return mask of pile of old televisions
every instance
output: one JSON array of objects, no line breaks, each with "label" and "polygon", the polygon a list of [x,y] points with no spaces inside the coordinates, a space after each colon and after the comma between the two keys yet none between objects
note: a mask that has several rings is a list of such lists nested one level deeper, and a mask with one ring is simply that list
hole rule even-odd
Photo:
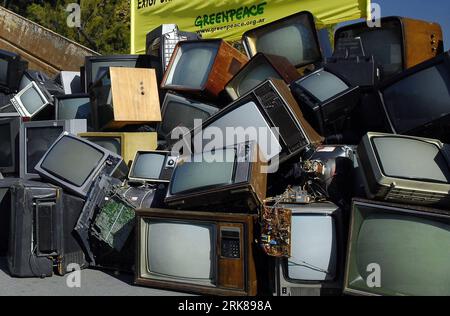
[{"label": "pile of old televisions", "polygon": [[135,285],[207,295],[424,295],[450,295],[450,145],[450,58],[443,50],[442,30],[438,24],[398,17],[382,18],[380,28],[371,28],[362,22],[336,30],[334,55],[324,59],[312,14],[301,12],[244,33],[242,40],[245,54],[221,39],[202,39],[196,34],[179,31],[176,25],[165,24],[147,34],[147,55],[89,56],[79,72],[62,71],[55,79],[33,70],[15,54],[0,51],[0,88],[2,92],[0,119],[0,171],[6,179],[0,180],[0,252],[7,257],[10,274],[19,277],[40,277],[68,273],[75,265],[135,272]]}]

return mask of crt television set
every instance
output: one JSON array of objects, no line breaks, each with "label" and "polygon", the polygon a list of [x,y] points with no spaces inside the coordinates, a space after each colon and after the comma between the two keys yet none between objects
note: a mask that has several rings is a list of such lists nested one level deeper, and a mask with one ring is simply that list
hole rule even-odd
[{"label": "crt television set", "polygon": [[256,142],[248,142],[222,148],[218,148],[212,151],[180,157],[171,180],[165,201],[167,205],[177,208],[183,207],[202,209],[206,206],[217,205],[217,210],[222,209],[246,212],[253,212],[261,205],[266,196],[267,182],[267,173],[263,171],[265,164],[264,159]]},{"label": "crt television set", "polygon": [[443,52],[443,36],[441,27],[439,24],[399,17],[385,17],[380,19],[381,27],[369,27],[366,22],[359,23],[346,26],[339,28],[335,34],[335,44],[337,48],[340,44],[340,41],[349,39],[360,38],[362,42],[364,51],[367,56],[373,55],[376,62],[382,65],[383,71],[383,77],[387,78],[434,57]]},{"label": "crt television set", "polygon": [[53,98],[43,86],[38,84],[33,81],[11,99],[11,103],[15,108],[20,115],[25,119],[30,120],[41,112],[47,112],[47,108],[49,108],[53,103]]},{"label": "crt television set", "polygon": [[20,129],[22,122],[22,120],[18,113],[0,113],[0,172],[5,175],[11,174],[12,175],[18,175],[19,171],[19,141]]},{"label": "crt television set", "polygon": [[204,121],[219,111],[217,107],[169,92],[166,95],[161,108],[162,121],[158,126],[158,135],[170,142],[172,133],[177,128],[183,128],[191,131],[194,127],[194,121],[195,119]]},{"label": "crt television set", "polygon": [[225,90],[232,100],[235,100],[251,91],[253,89],[260,84],[270,78],[274,78],[284,80],[288,84],[290,84],[301,76],[296,69],[285,57],[260,53],[258,53],[233,77],[227,85]]},{"label": "crt television set", "polygon": [[321,62],[323,58],[321,51],[316,28],[313,15],[309,12],[303,11],[276,21],[272,22],[248,31],[243,34],[242,42],[249,57],[255,56],[258,52],[275,55],[282,56],[289,60],[289,62],[297,68]]},{"label": "crt television set", "polygon": [[343,78],[338,75],[331,72],[323,68],[299,79],[291,84],[291,89],[305,116],[312,126],[321,133],[325,137],[337,134],[342,131],[342,127],[352,111],[358,104],[360,98],[359,87],[352,86]]},{"label": "crt television set", "polygon": [[104,132],[100,133],[92,132],[87,133],[81,133],[77,135],[80,137],[98,145],[110,151],[123,157],[124,161],[128,165],[133,161],[137,152],[143,150],[155,150],[157,147],[157,134],[153,132],[145,132],[141,133],[137,132],[129,133],[124,132],[120,133],[116,132]]},{"label": "crt television set", "polygon": [[92,111],[90,101],[90,96],[87,94],[71,94],[69,95],[63,95],[54,97],[55,105],[55,119],[58,120],[85,119],[87,122],[88,128],[93,129],[92,120]]},{"label": "crt television set", "polygon": [[416,66],[386,81],[379,89],[380,99],[391,129],[395,133],[411,135],[439,139],[445,142],[450,142],[450,137],[448,131],[450,124],[450,52],[446,52],[433,59]]},{"label": "crt television set", "polygon": [[104,174],[118,178],[125,178],[128,172],[128,169],[121,156],[107,150],[100,146],[71,134],[63,132],[38,163],[35,169],[41,177],[50,181],[60,186],[78,196],[84,198],[88,195],[90,189],[93,181],[100,175]]},{"label": "crt television set", "polygon": [[128,178],[129,182],[144,183],[169,183],[178,160],[178,156],[172,156],[170,151],[138,151],[133,161]]},{"label": "crt television set", "polygon": [[10,52],[4,50],[0,50],[0,90],[5,93],[13,93],[18,90],[20,81],[24,71],[28,68],[28,62],[21,60],[20,55]]},{"label": "crt television set", "polygon": [[244,65],[249,59],[243,54],[226,42],[219,39],[208,39],[210,40],[192,41],[183,41],[178,43],[173,54],[163,79],[161,86],[163,89],[176,91],[193,94],[206,98],[214,100],[218,98],[228,82]]},{"label": "crt television set", "polygon": [[63,132],[68,132],[75,135],[87,131],[86,120],[64,120],[60,121],[46,121],[26,122],[21,126],[20,137],[20,177],[23,179],[38,179],[40,178],[34,168],[48,150]]},{"label": "crt television set", "polygon": [[239,214],[180,211],[153,209],[137,211],[137,248],[136,277],[134,282],[138,285],[192,293],[204,295],[253,296],[257,294],[257,284],[254,254],[255,249],[253,232],[256,216]]},{"label": "crt television set", "polygon": [[429,205],[450,207],[450,150],[449,145],[443,144],[439,140],[399,135],[376,133],[368,133],[362,140],[358,148],[359,165],[363,172],[366,191],[369,198],[404,203],[411,203],[421,205]]},{"label": "crt television set", "polygon": [[276,293],[280,296],[317,296],[338,295],[342,293],[345,259],[345,243],[346,239],[343,212],[339,207],[329,201],[324,203],[298,204],[279,204],[278,207],[292,210],[291,229],[291,257],[279,259],[276,268]]},{"label": "crt television set", "polygon": [[173,24],[163,24],[148,33],[146,37],[146,54],[155,56],[161,59],[163,67],[163,71],[165,71],[169,65],[170,59],[174,51],[176,44],[181,41],[192,40],[200,40],[201,36],[196,33],[187,32],[183,32],[179,30],[177,25]]},{"label": "crt television set", "polygon": [[[450,296],[450,253],[448,249],[450,242],[450,213],[421,207],[361,200],[354,200],[351,215],[349,243],[347,253],[344,292],[352,295],[405,296]],[[372,282],[368,282],[369,277]]]},{"label": "crt television set", "polygon": [[[257,141],[266,160],[270,163],[276,159],[283,162],[299,153],[308,146],[321,143],[323,139],[311,126],[304,117],[298,105],[284,81],[275,79],[270,79],[259,85],[250,92],[226,107],[203,123],[202,127],[194,129],[191,133],[194,139],[200,132],[207,133],[217,128],[221,130],[223,135],[227,134],[227,128],[235,128],[237,138],[244,142],[247,136],[251,141]],[[223,139],[224,144],[231,145],[236,139]]]},{"label": "crt television set", "polygon": [[85,77],[84,82],[85,86],[84,88],[86,93],[90,91],[91,86],[99,79],[98,76],[102,71],[111,67],[141,68],[152,68],[156,71],[158,82],[160,82],[163,72],[161,68],[161,61],[154,56],[146,55],[113,55],[109,56],[89,56],[85,58]]}]

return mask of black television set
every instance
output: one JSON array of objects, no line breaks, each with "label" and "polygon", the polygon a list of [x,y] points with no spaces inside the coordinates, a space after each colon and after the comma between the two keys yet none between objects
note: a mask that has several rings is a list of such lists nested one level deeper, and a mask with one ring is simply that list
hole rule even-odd
[{"label": "black television set", "polygon": [[94,128],[93,124],[92,111],[90,100],[90,96],[87,94],[69,94],[71,95],[58,96],[54,98],[55,102],[55,119],[58,120],[84,119],[87,121],[87,125],[90,130]]},{"label": "black television set", "polygon": [[41,177],[55,183],[60,186],[78,196],[85,198],[88,194],[94,179],[103,174],[120,178],[125,178],[128,173],[128,169],[122,157],[107,150],[91,142],[65,132],[63,132],[45,154],[35,167],[35,169]]},{"label": "black television set", "polygon": [[175,49],[177,43],[181,41],[192,40],[200,40],[201,38],[200,34],[189,32],[184,32],[179,30],[177,25],[173,24],[163,24],[148,33],[146,37],[146,54],[155,56],[161,59],[162,64],[163,68],[163,72],[167,69],[172,55]]},{"label": "black television set", "polygon": [[291,89],[305,116],[314,128],[320,132],[323,136],[328,137],[341,133],[346,121],[350,118],[350,114],[357,105],[360,99],[360,94],[359,87],[355,87],[346,82],[346,80],[338,75],[333,73],[325,68],[323,68],[314,72],[299,79],[291,84]]},{"label": "black television set", "polygon": [[23,179],[38,179],[40,178],[34,168],[48,150],[63,132],[68,132],[76,135],[87,131],[86,120],[60,120],[58,121],[46,121],[26,122],[21,126],[20,137],[20,177]]},{"label": "black television set", "polygon": [[303,11],[245,32],[243,35],[242,41],[248,56],[253,57],[259,52],[275,55],[282,56],[288,59],[297,69],[308,65],[320,63],[323,59],[316,29],[314,17],[310,12]]},{"label": "black television set", "polygon": [[158,135],[170,142],[172,133],[177,128],[187,129],[189,131],[194,128],[194,121],[195,119],[204,121],[219,111],[218,107],[190,99],[183,96],[168,92],[163,102],[161,110],[162,120],[157,129]]},{"label": "black television set", "polygon": [[382,107],[385,112],[391,128],[394,133],[439,139],[444,142],[450,142],[450,136],[448,132],[450,125],[450,52],[446,52],[430,60],[409,69],[398,75],[393,77],[382,84],[379,90]]},{"label": "black television set", "polygon": [[0,172],[5,175],[17,175],[19,172],[19,140],[20,128],[22,123],[22,119],[18,113],[0,113]]},{"label": "black television set", "polygon": [[86,93],[88,93],[92,85],[99,79],[99,75],[110,67],[142,68],[151,68],[155,69],[158,80],[159,83],[162,78],[163,71],[160,59],[154,56],[146,55],[112,55],[110,56],[89,56],[85,58],[85,78],[84,82],[85,86],[84,88]]},{"label": "black television set", "polygon": [[10,52],[4,50],[0,50],[0,90],[5,93],[13,93],[17,91],[19,87],[20,80],[24,71],[28,68],[28,62],[21,60],[20,55]]},{"label": "black television set", "polygon": [[448,250],[450,243],[450,217],[449,212],[415,206],[403,205],[355,199],[352,206],[344,288],[344,293],[354,295],[401,296],[450,296],[450,254]]}]

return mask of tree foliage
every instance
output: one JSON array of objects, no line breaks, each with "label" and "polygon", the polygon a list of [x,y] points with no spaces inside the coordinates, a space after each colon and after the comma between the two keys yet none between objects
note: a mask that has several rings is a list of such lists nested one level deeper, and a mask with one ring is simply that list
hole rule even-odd
[{"label": "tree foliage", "polygon": [[84,0],[78,1],[81,7],[81,28],[72,28],[68,26],[67,21],[69,14],[66,9],[69,4],[77,1],[74,0],[28,1],[16,0],[10,1],[4,0],[3,5],[23,16],[56,32],[95,50],[102,54],[114,54],[129,53],[130,47],[130,0]]}]

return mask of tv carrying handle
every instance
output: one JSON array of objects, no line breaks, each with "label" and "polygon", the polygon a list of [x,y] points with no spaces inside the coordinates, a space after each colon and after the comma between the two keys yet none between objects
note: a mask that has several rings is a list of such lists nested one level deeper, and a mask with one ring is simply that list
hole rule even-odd
[{"label": "tv carrying handle", "polygon": [[89,243],[89,232],[94,220],[95,211],[103,206],[106,201],[105,199],[118,187],[123,183],[119,180],[102,174],[101,176],[97,177],[93,184],[89,193],[88,198],[82,211],[75,228],[75,231],[80,238],[84,249],[91,265],[96,265],[94,256]]}]

